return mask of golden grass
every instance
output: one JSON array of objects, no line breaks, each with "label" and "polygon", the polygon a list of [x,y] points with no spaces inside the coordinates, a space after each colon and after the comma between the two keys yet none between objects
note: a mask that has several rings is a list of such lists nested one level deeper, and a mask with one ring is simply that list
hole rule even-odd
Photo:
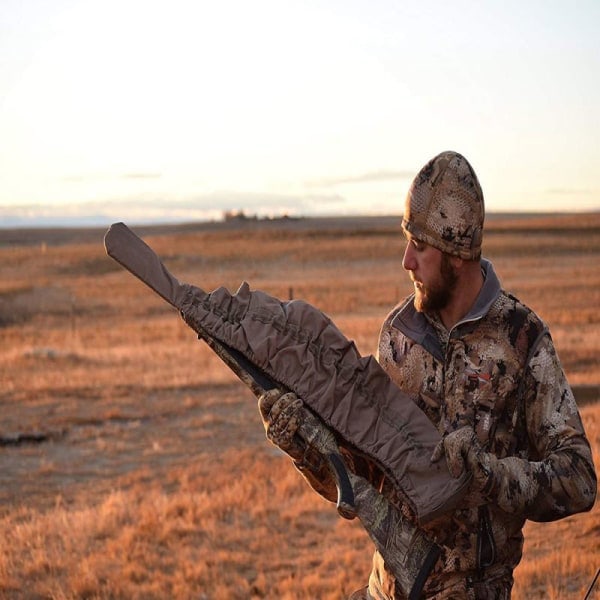
[{"label": "golden grass", "polygon": [[[148,598],[242,599],[265,598],[338,600],[366,583],[372,545],[359,524],[338,519],[334,508],[311,491],[282,455],[267,445],[253,397],[166,304],[104,255],[99,231],[94,242],[55,231],[43,247],[43,232],[29,232],[23,242],[0,246],[0,376],[1,436],[27,431],[48,434],[47,443],[1,447],[0,496],[0,597],[9,599]],[[145,237],[179,279],[210,289],[223,284],[234,291],[242,280],[281,298],[301,297],[324,309],[365,354],[374,352],[380,324],[389,309],[411,289],[401,266],[403,243],[396,224],[372,220],[352,229],[339,224],[282,223],[246,224],[217,231],[191,227]],[[492,219],[485,246],[506,286],[549,322],[565,369],[579,396],[597,400],[600,381],[600,219],[597,214],[556,219]],[[600,513],[598,509],[551,524],[527,523],[524,559],[516,572],[515,598],[582,598],[600,563]],[[585,425],[600,465],[600,406],[597,402],[581,407]]]}]

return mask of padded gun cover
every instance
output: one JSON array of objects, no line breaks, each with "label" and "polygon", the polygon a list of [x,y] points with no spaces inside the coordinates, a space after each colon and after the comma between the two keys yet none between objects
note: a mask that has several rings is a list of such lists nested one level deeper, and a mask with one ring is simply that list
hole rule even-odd
[{"label": "padded gun cover", "polygon": [[[178,283],[148,246],[148,252],[135,252],[136,265],[127,267],[179,310],[186,323],[197,332],[204,332],[237,351],[280,384],[293,391],[330,427],[346,442],[375,461],[383,470],[410,505],[419,523],[424,524],[452,509],[464,494],[469,482],[469,476],[451,477],[444,460],[432,464],[430,458],[441,437],[434,425],[409,397],[394,384],[373,356],[361,356],[353,342],[348,340],[327,316],[309,303],[298,300],[284,302],[261,291],[252,290],[245,281],[234,295],[223,287],[208,293],[194,285]],[[108,253],[116,259],[127,251],[127,237],[118,236],[119,249],[110,246],[109,232],[106,243]]]}]

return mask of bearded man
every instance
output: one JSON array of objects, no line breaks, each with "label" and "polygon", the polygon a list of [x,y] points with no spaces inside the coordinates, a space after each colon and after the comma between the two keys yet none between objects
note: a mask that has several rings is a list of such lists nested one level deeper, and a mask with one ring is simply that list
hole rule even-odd
[{"label": "bearded man", "polygon": [[[472,475],[470,487],[459,506],[427,526],[428,534],[441,546],[441,553],[425,585],[422,597],[437,600],[458,599],[493,600],[510,599],[514,570],[522,557],[524,521],[551,521],[592,508],[598,488],[589,443],[586,438],[574,396],[563,371],[546,324],[529,308],[502,288],[491,263],[481,258],[484,218],[484,202],[480,184],[470,163],[457,152],[443,152],[429,161],[416,176],[408,192],[402,226],[407,242],[402,264],[414,283],[414,293],[388,315],[380,332],[378,360],[393,381],[433,422],[443,438],[430,460],[446,460],[451,474],[457,477],[466,469]],[[302,415],[302,403],[292,394],[267,394],[258,401],[269,439],[290,454],[315,491],[333,501],[337,495],[330,475],[313,460],[306,461],[306,450],[289,446]],[[403,596],[380,554],[375,552],[368,587],[351,595],[353,600],[403,600]],[[378,469],[362,468],[367,478]],[[372,483],[381,489],[381,480]]]}]

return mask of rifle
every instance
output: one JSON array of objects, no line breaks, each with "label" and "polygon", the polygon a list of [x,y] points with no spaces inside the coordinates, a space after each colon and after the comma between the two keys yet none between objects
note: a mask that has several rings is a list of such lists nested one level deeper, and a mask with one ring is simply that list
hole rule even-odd
[{"label": "rifle", "polygon": [[[346,519],[358,518],[384,559],[387,567],[393,572],[402,592],[411,600],[416,600],[420,595],[427,578],[440,554],[440,548],[428,538],[424,531],[404,517],[397,507],[375,489],[367,480],[349,470],[340,451],[334,433],[311,408],[307,407],[306,418],[297,433],[305,444],[309,445],[321,454],[336,484],[338,495],[336,506],[340,516]],[[112,224],[106,235],[104,241],[107,254],[119,263],[179,311],[187,324],[195,330],[199,338],[205,342],[251,391],[258,398],[266,391],[276,387],[289,392],[287,387],[250,359],[248,355],[229,345],[211,333],[197,320],[188,315],[185,307],[191,293],[198,289],[185,284],[180,284],[167,269],[152,249],[123,223]]]}]

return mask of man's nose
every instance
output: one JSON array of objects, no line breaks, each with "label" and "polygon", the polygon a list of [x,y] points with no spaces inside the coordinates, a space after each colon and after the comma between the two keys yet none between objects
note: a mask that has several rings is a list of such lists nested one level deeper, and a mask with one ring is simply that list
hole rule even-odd
[{"label": "man's nose", "polygon": [[403,268],[408,271],[413,271],[416,267],[416,263],[413,249],[411,244],[407,243],[403,258],[402,263]]}]

